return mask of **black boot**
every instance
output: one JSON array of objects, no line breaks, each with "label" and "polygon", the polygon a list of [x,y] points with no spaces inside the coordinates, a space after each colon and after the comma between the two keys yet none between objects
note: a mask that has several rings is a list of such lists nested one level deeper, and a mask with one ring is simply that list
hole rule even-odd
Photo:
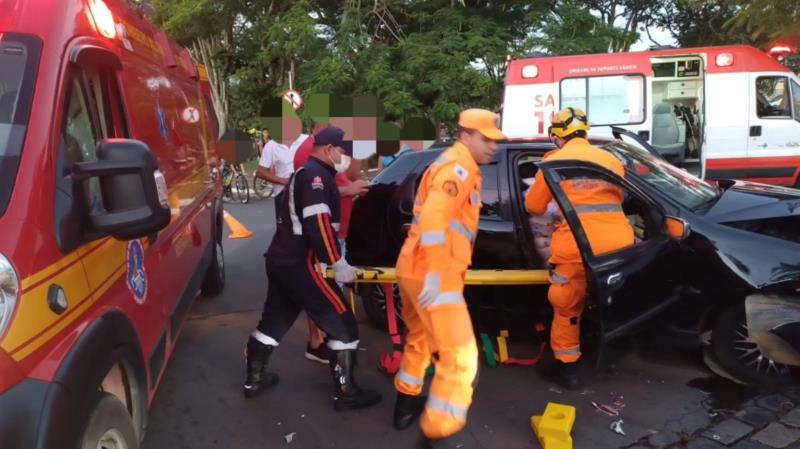
[{"label": "black boot", "polygon": [[394,411],[394,427],[398,430],[404,430],[410,427],[415,419],[420,416],[424,408],[428,396],[415,396],[404,394],[398,391]]},{"label": "black boot", "polygon": [[330,362],[331,371],[334,380],[335,388],[334,407],[336,411],[348,409],[355,409],[367,407],[374,405],[380,402],[382,398],[379,393],[369,390],[360,388],[356,383],[354,377],[354,370],[356,359],[356,350],[343,350],[339,351],[333,351]]},{"label": "black boot", "polygon": [[438,439],[429,439],[423,435],[417,447],[419,449],[455,449],[464,446],[465,442],[464,438],[462,438],[462,432],[459,432],[449,437]]},{"label": "black boot", "polygon": [[243,391],[246,398],[251,398],[255,396],[263,390],[278,383],[278,375],[265,371],[271,354],[275,347],[270,345],[266,345],[260,342],[251,336],[248,341],[246,352],[246,380]]},{"label": "black boot", "polygon": [[546,378],[564,388],[572,390],[583,387],[583,383],[580,377],[578,362],[566,363],[556,359],[551,369],[546,372]]}]

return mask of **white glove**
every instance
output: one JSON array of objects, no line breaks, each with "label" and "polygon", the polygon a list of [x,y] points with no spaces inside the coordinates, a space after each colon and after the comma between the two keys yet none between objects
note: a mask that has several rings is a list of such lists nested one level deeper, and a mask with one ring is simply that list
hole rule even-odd
[{"label": "white glove", "polygon": [[332,265],[334,272],[334,277],[336,281],[343,284],[353,282],[357,275],[357,269],[354,267],[348,264],[344,257]]},{"label": "white glove", "polygon": [[435,273],[429,273],[425,276],[423,288],[418,298],[419,304],[423,307],[430,307],[439,295],[441,288],[441,278],[439,274]]}]

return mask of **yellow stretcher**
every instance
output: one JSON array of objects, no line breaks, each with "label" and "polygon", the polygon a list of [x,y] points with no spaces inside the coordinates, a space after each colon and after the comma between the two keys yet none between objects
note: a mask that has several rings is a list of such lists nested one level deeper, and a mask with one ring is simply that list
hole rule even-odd
[{"label": "yellow stretcher", "polygon": [[[506,270],[474,269],[476,270],[466,270],[465,285],[549,285],[548,270]],[[355,283],[396,283],[397,279],[396,275],[395,268],[390,268],[358,267],[358,273]],[[333,270],[328,269],[326,275],[329,278],[333,278]]]}]

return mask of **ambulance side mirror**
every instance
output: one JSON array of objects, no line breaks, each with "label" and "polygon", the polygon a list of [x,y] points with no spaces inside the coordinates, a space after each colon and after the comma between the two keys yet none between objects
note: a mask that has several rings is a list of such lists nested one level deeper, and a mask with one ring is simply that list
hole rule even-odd
[{"label": "ambulance side mirror", "polygon": [[157,161],[147,145],[140,141],[125,139],[106,139],[97,144],[97,161],[75,163],[72,168],[74,180],[84,181],[94,177],[99,180],[101,198],[92,198],[88,219],[91,228],[87,232],[110,234],[121,240],[128,240],[153,235],[168,225],[171,217],[171,212],[167,202],[168,194],[163,175],[158,170]]}]

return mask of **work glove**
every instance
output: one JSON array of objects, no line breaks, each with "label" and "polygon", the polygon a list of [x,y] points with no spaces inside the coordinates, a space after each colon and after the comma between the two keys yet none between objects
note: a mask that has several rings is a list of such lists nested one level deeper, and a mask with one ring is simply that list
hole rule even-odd
[{"label": "work glove", "polygon": [[418,298],[419,304],[423,307],[428,307],[433,304],[437,297],[439,296],[441,288],[441,276],[437,273],[427,273],[424,279],[424,284],[421,292]]},{"label": "work glove", "polygon": [[354,267],[348,264],[343,256],[339,261],[332,265],[334,272],[334,278],[338,283],[343,284],[350,283],[354,281],[357,275],[357,269]]}]

